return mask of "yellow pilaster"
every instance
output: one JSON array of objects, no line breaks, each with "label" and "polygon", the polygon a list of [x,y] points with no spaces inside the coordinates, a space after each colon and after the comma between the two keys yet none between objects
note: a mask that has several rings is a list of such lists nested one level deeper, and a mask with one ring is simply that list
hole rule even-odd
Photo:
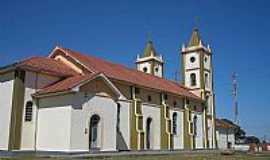
[{"label": "yellow pilaster", "polygon": [[171,123],[169,107],[167,105],[165,101],[164,94],[161,95],[162,101],[160,113],[161,128],[161,136],[160,149],[162,150],[173,149],[173,142],[171,130]]},{"label": "yellow pilaster", "polygon": [[132,87],[132,95],[133,93],[132,100],[133,98],[132,103],[130,111],[131,119],[130,117],[131,134],[130,145],[132,150],[140,150],[144,149],[144,138],[143,123],[142,106],[141,101],[135,97],[135,87]]}]

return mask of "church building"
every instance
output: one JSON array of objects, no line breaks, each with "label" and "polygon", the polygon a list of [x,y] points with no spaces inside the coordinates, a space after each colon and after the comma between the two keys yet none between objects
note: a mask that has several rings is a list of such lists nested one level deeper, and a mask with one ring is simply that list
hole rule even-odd
[{"label": "church building", "polygon": [[164,78],[164,59],[155,49],[152,41],[147,42],[144,51],[137,56],[136,62],[136,69],[129,68],[88,54],[57,46],[49,53],[48,57],[32,57],[0,68],[0,149],[9,151],[18,150],[43,151],[78,152],[98,151],[149,150],[213,149],[217,148],[215,124],[215,100],[213,80],[212,52],[208,44],[206,47],[200,37],[198,29],[194,29],[189,43],[182,46],[181,54],[182,66],[182,82],[177,82]]}]

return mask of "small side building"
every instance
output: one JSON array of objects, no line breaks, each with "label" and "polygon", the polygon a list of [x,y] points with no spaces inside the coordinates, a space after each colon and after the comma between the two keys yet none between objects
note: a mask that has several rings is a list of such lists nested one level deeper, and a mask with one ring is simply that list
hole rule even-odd
[{"label": "small side building", "polygon": [[216,119],[216,130],[217,140],[218,148],[223,150],[228,149],[233,149],[235,145],[235,133],[236,125],[231,124],[222,119]]}]

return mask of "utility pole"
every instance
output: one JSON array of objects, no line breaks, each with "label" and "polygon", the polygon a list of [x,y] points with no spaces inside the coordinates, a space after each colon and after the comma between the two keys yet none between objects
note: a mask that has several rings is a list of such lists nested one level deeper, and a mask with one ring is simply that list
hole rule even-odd
[{"label": "utility pole", "polygon": [[238,126],[239,123],[238,114],[239,116],[238,107],[237,93],[238,95],[237,90],[238,90],[237,83],[237,74],[234,72],[233,71],[232,78],[232,82],[233,90],[232,94],[233,98],[233,102],[234,116],[234,124],[235,122]]}]

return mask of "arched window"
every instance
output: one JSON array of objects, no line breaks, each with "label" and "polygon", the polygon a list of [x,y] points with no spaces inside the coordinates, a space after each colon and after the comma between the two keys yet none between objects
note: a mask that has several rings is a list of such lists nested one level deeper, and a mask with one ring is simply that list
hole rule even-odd
[{"label": "arched window", "polygon": [[193,118],[193,122],[194,128],[193,126],[194,132],[193,131],[195,137],[197,134],[197,118],[196,114]]},{"label": "arched window", "polygon": [[152,136],[151,138],[152,134],[152,118],[148,117],[150,118],[147,118],[146,123],[146,149],[151,149],[152,143]]},{"label": "arched window", "polygon": [[33,105],[32,101],[27,101],[25,108],[25,121],[29,122],[32,121],[33,106]]},{"label": "arched window", "polygon": [[117,103],[117,132],[121,131],[120,130],[120,126],[119,128],[120,124],[120,119],[121,107],[120,103]]},{"label": "arched window", "polygon": [[209,113],[210,113],[210,106],[211,108],[210,104],[210,100],[208,94],[206,97],[206,102],[205,100],[206,104],[206,112]]},{"label": "arched window", "polygon": [[89,148],[92,149],[98,148],[98,140],[99,142],[98,137],[98,130],[100,118],[99,116],[95,114],[95,115],[92,116],[90,120],[90,129],[89,140],[90,140],[89,144]]},{"label": "arched window", "polygon": [[196,74],[195,73],[191,73],[190,76],[191,87],[192,86],[196,86]]},{"label": "arched window", "polygon": [[149,94],[148,96],[147,99],[148,97],[148,102],[151,102],[152,100],[152,98]]},{"label": "arched window", "polygon": [[209,78],[207,73],[205,73],[205,87],[209,88],[207,87],[209,87]]},{"label": "arched window", "polygon": [[177,114],[175,111],[173,114],[172,120],[173,118],[173,121],[172,128],[173,126],[172,131],[175,136],[177,133]]}]

